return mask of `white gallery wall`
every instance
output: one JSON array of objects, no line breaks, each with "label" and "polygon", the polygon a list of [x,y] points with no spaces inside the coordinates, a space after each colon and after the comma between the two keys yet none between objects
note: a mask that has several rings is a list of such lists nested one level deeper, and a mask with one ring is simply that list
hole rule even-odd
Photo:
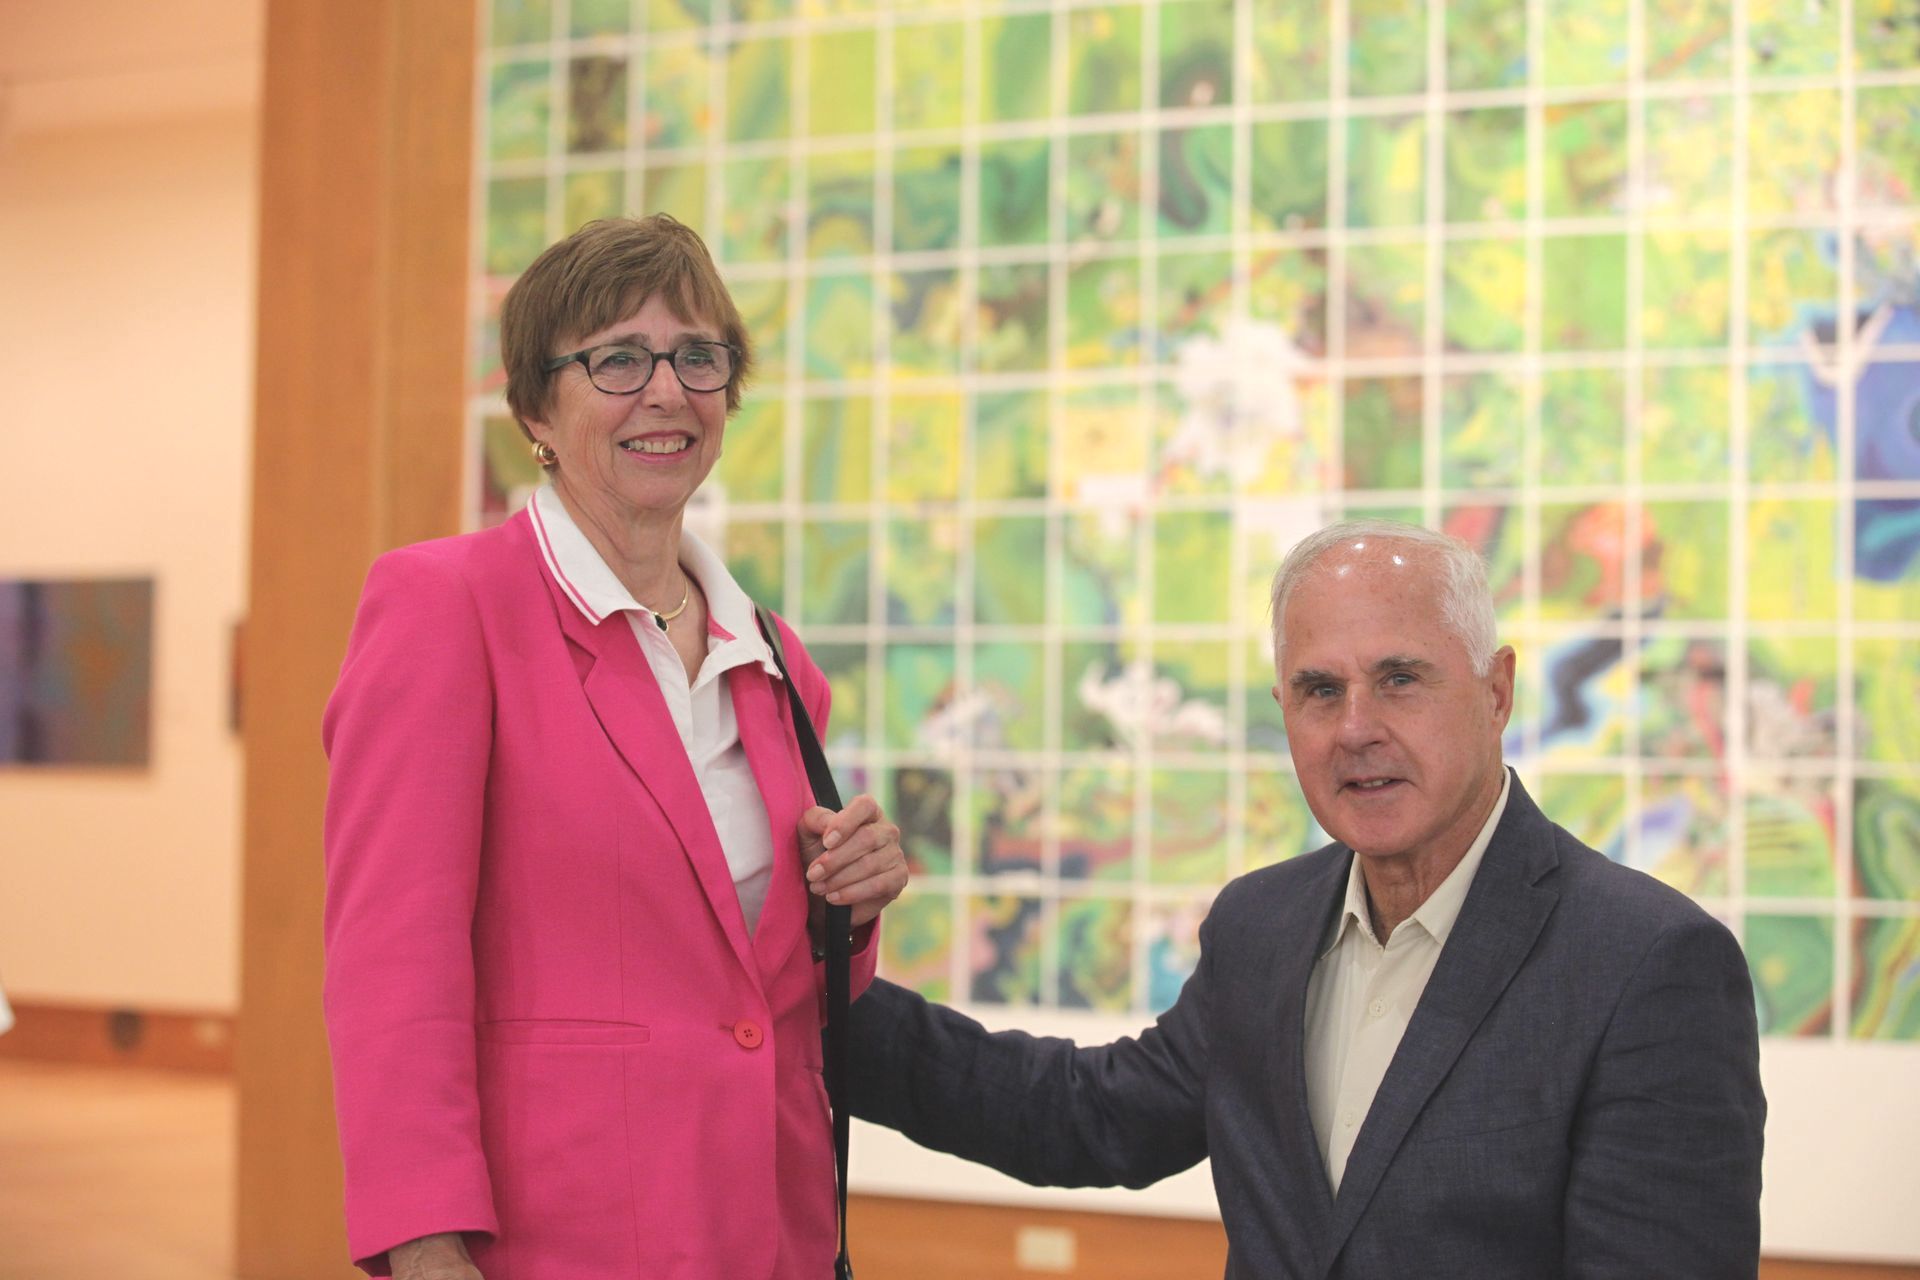
[{"label": "white gallery wall", "polygon": [[238,999],[239,740],[229,727],[230,633],[244,606],[253,352],[260,3],[150,5],[0,0],[0,452],[11,472],[0,505],[0,578],[151,576],[155,582],[151,759],[147,769],[0,768],[0,984],[14,999],[231,1012]]}]

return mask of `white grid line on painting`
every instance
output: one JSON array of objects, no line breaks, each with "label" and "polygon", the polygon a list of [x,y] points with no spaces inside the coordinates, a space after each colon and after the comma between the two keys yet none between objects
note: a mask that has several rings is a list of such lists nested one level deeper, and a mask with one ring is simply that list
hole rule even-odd
[{"label": "white grid line on painting", "polygon": [[[1747,619],[1747,516],[1750,501],[1748,363],[1744,356],[1729,356],[1729,413],[1731,482],[1729,547],[1734,557],[1729,576],[1732,635],[1726,650],[1728,702],[1728,843],[1729,891],[1733,902],[1728,923],[1738,940],[1746,939],[1746,806],[1741,784],[1748,770],[1746,697],[1749,675],[1749,647],[1744,624]],[[1750,339],[1747,291],[1749,240],[1749,156],[1750,98],[1745,91],[1748,37],[1746,4],[1733,5],[1731,48],[1733,138],[1737,139],[1731,153],[1730,233],[1730,301],[1728,319],[1731,351],[1745,353]]]},{"label": "white grid line on painting", "polygon": [[[1853,841],[1854,757],[1860,749],[1845,750],[1847,744],[1856,743],[1857,687],[1855,677],[1854,608],[1856,506],[1852,500],[1839,503],[1839,520],[1836,612],[1839,620],[1838,737],[1842,758],[1838,763],[1837,780],[1848,802],[1836,806],[1835,845],[1844,869],[1836,878],[1841,891],[1834,918],[1834,970],[1830,1036],[1837,1041],[1846,1038],[1852,1026],[1848,995],[1853,991],[1851,934],[1855,893],[1846,891],[1857,875],[1858,857]],[[1836,427],[1839,474],[1849,481],[1857,480],[1857,394],[1859,369],[1856,342],[1858,236],[1854,220],[1857,190],[1856,93],[1853,84],[1855,58],[1850,37],[1842,64],[1839,190],[1841,241],[1840,246],[1838,330],[1840,380],[1837,390]],[[1853,0],[1840,0],[1840,19],[1849,38],[1853,31]]]},{"label": "white grid line on painting", "polygon": [[[1525,252],[1523,350],[1533,366],[1523,373],[1524,453],[1520,499],[1522,518],[1523,623],[1539,619],[1542,594],[1541,568],[1541,502],[1536,486],[1526,482],[1540,475],[1544,448],[1540,379],[1537,364],[1544,334],[1544,253],[1537,225],[1544,205],[1544,124],[1535,94],[1545,60],[1545,0],[1527,0],[1528,86],[1523,90],[1525,142]],[[1542,715],[1528,714],[1522,725],[1522,759],[1530,763],[1543,753]],[[1528,663],[1521,678],[1530,688],[1539,689],[1544,664]],[[1628,778],[1627,829],[1621,834],[1631,850],[1632,818],[1638,811]],[[1538,700],[1542,709],[1547,703],[1542,693]]]},{"label": "white grid line on painting", "polygon": [[1440,527],[1443,441],[1442,420],[1444,370],[1438,359],[1444,349],[1445,287],[1445,243],[1440,232],[1446,221],[1446,176],[1443,119],[1443,95],[1447,77],[1446,50],[1447,19],[1446,0],[1428,0],[1426,11],[1426,92],[1423,96],[1422,132],[1422,161],[1424,210],[1421,402],[1422,522],[1432,527]]},{"label": "white grid line on painting", "polygon": [[[1161,9],[1142,7],[1140,67],[1142,122],[1140,128],[1142,173],[1140,271],[1139,279],[1143,362],[1155,361],[1160,351],[1159,243],[1163,201],[1161,159],[1163,153],[1149,119],[1158,119],[1161,102],[1159,43]],[[1131,769],[1136,798],[1132,854],[1135,912],[1144,915],[1143,891],[1151,884],[1152,848],[1156,825],[1151,734],[1140,733],[1133,744]],[[1152,618],[1158,582],[1153,512],[1147,512],[1134,523],[1136,562],[1140,567],[1140,593]],[[1155,383],[1146,383],[1133,408],[1145,447],[1140,461],[1142,492],[1147,492],[1155,451]],[[1148,951],[1144,930],[1135,929],[1132,936],[1130,982],[1136,996],[1145,991],[1148,975]],[[1155,636],[1150,626],[1132,637],[1140,659],[1150,671],[1155,669]]]},{"label": "white grid line on painting", "polygon": [[[1623,547],[1625,636],[1622,663],[1627,684],[1626,753],[1633,762],[1627,772],[1629,792],[1640,791],[1629,811],[1637,818],[1644,803],[1643,738],[1645,695],[1643,671],[1645,605],[1644,558],[1640,550],[1646,543],[1647,514],[1643,489],[1644,380],[1642,363],[1645,254],[1643,236],[1626,236],[1624,446],[1626,533]],[[1630,201],[1645,187],[1646,135],[1641,123],[1642,69],[1640,29],[1645,0],[1629,0],[1627,7],[1627,77],[1622,89],[1629,125],[1626,185]],[[1645,869],[1644,823],[1630,818],[1627,862]]]}]

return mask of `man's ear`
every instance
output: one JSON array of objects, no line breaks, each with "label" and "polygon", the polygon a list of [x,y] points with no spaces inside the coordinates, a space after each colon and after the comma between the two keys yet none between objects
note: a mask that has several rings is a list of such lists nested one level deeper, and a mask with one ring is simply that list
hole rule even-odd
[{"label": "man's ear", "polygon": [[1492,657],[1488,677],[1494,701],[1494,718],[1498,729],[1505,730],[1513,712],[1517,661],[1514,649],[1510,646],[1502,646]]}]

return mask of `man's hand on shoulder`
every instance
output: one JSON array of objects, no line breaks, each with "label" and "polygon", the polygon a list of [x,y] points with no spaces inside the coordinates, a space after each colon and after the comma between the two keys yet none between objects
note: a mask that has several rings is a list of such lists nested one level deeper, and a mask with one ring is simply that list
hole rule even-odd
[{"label": "man's hand on shoulder", "polygon": [[395,1247],[388,1252],[394,1280],[483,1280],[482,1274],[472,1263],[465,1246],[463,1237],[458,1233],[441,1233],[420,1238]]}]

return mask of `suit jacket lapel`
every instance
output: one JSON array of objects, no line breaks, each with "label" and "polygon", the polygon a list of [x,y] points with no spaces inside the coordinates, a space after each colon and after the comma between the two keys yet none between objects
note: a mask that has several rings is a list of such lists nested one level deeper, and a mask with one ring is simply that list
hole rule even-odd
[{"label": "suit jacket lapel", "polygon": [[1282,1138],[1278,1150],[1287,1186],[1307,1201],[1294,1207],[1313,1228],[1308,1238],[1317,1238],[1333,1218],[1334,1200],[1312,1123],[1306,1080],[1306,1008],[1310,981],[1332,917],[1342,902],[1353,853],[1343,849],[1306,883],[1290,904],[1292,916],[1279,919],[1275,931],[1281,949],[1273,970],[1282,977],[1270,1026],[1275,1029],[1274,1046],[1275,1113]]},{"label": "suit jacket lapel", "polygon": [[719,925],[745,970],[759,976],[732,876],[700,787],[653,673],[625,616],[616,615],[591,624],[548,574],[529,533],[529,551],[548,589],[564,636],[573,647],[587,701],[611,743],[665,815]]},{"label": "suit jacket lapel", "polygon": [[1514,777],[1508,803],[1458,917],[1365,1120],[1348,1163],[1336,1201],[1335,1229],[1324,1261],[1329,1267],[1358,1221],[1415,1120],[1524,961],[1557,902],[1557,891],[1536,884],[1556,864],[1549,824]]}]

